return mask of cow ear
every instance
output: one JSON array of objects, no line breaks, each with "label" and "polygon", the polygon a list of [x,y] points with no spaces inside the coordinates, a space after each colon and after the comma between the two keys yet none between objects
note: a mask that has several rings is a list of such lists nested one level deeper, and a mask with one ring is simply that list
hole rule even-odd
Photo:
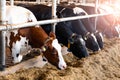
[{"label": "cow ear", "polygon": [[50,31],[49,36],[54,39],[56,38],[56,37],[55,33],[51,32]]}]

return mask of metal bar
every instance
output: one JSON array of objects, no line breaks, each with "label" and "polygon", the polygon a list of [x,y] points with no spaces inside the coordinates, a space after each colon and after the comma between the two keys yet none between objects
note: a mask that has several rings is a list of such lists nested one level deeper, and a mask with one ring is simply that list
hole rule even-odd
[{"label": "metal bar", "polygon": [[95,13],[97,13],[97,11],[99,0],[96,0],[95,3]]},{"label": "metal bar", "polygon": [[4,71],[5,69],[5,49],[6,51],[5,46],[5,31],[0,31],[0,71]]},{"label": "metal bar", "polygon": [[[6,26],[2,26],[1,25],[0,30],[4,30],[15,29],[26,27],[28,27],[38,25],[42,25],[54,23],[66,21],[74,20],[81,19],[94,17],[98,16],[102,16],[106,15],[113,14],[113,13],[107,13],[103,14],[95,14],[83,16],[77,16],[73,17],[61,18],[54,19],[44,20],[36,22],[31,22],[22,24],[12,25],[7,25],[7,28]],[[116,13],[116,14],[117,14],[118,13]],[[115,13],[114,13],[114,14],[115,14]]]},{"label": "metal bar", "polygon": [[40,0],[36,0],[37,3],[40,4]]},{"label": "metal bar", "polygon": [[83,2],[85,5],[86,1],[87,0],[82,0],[82,4]]},{"label": "metal bar", "polygon": [[60,0],[57,0],[57,4],[60,4]]},{"label": "metal bar", "polygon": [[[57,18],[56,13],[56,9],[57,1],[56,0],[52,0],[52,19],[56,19]],[[52,32],[56,33],[55,32],[55,29],[56,23],[53,23],[52,26]]]},{"label": "metal bar", "polygon": [[[5,68],[5,50],[6,52],[5,47],[5,31],[0,31],[0,71],[3,71]],[[6,24],[6,0],[0,0],[0,22],[1,20],[0,24],[2,25]]]},{"label": "metal bar", "polygon": [[[96,0],[95,3],[95,12],[97,15],[98,11],[97,13],[98,5],[98,0]],[[95,23],[94,26],[96,30],[97,21],[98,17],[96,15],[95,19]]]},{"label": "metal bar", "polygon": [[10,0],[10,5],[13,6],[14,4],[14,0]]}]

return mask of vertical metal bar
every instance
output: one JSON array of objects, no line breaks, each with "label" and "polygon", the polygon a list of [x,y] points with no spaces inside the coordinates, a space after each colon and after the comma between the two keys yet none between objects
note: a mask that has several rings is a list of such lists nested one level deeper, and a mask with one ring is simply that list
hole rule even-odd
[{"label": "vertical metal bar", "polygon": [[14,0],[10,0],[10,5],[13,6],[14,4]]},{"label": "vertical metal bar", "polygon": [[[3,71],[5,68],[5,50],[6,52],[5,47],[5,32],[4,31],[0,31],[0,71]],[[6,24],[6,17],[5,19],[6,15],[6,0],[0,0],[0,24],[2,25]]]},{"label": "vertical metal bar", "polygon": [[4,31],[0,31],[0,71],[4,71],[5,69],[5,32]]},{"label": "vertical metal bar", "polygon": [[[97,13],[98,3],[100,1],[96,0],[95,3],[95,12],[97,15],[98,11]],[[97,19],[98,17],[96,15],[95,20],[95,24],[94,25],[96,30],[97,23]]]},{"label": "vertical metal bar", "polygon": [[57,4],[60,4],[60,0],[57,0]]},{"label": "vertical metal bar", "polygon": [[36,0],[37,3],[40,4],[40,0]]},{"label": "vertical metal bar", "polygon": [[[56,7],[57,3],[56,5],[57,1],[56,0],[52,0],[52,19],[53,19],[57,18],[56,13]],[[56,23],[53,23],[52,26],[52,32],[56,33],[55,32],[55,29]]]},{"label": "vertical metal bar", "polygon": [[87,0],[82,0],[82,4],[83,2],[85,5],[86,1]]}]

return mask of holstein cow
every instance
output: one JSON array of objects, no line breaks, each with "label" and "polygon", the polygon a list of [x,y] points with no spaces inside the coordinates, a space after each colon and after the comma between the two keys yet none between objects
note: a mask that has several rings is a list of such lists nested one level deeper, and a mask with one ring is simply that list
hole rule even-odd
[{"label": "holstein cow", "polygon": [[[66,68],[66,64],[62,56],[61,49],[61,47],[56,38],[55,34],[51,32],[48,37],[47,33],[39,26],[38,27],[34,27],[22,28],[15,30],[10,30],[6,31],[7,43],[7,45],[10,49],[12,53],[13,61],[15,63],[17,63],[21,61],[24,54],[25,54],[30,50],[32,49],[30,48],[39,48],[40,50],[48,61],[49,62],[54,65],[58,68],[60,69],[64,69]],[[18,24],[28,22],[33,22],[37,21],[35,17],[32,12],[27,9],[23,8],[24,7],[12,6],[7,6],[6,9],[6,18],[8,23],[6,24]]]},{"label": "holstein cow", "polygon": [[[103,47],[103,37],[101,32],[97,30],[96,29],[90,22],[90,19],[88,18],[84,18],[86,19],[81,19],[81,21],[84,25],[85,27],[89,32],[94,34],[96,38],[100,48],[102,49]],[[79,16],[88,15],[87,12],[85,12],[82,8],[76,7],[73,8],[74,12],[75,13]]]},{"label": "holstein cow", "polygon": [[[89,32],[94,34],[96,38],[100,48],[102,49],[103,47],[103,37],[101,32],[97,30],[96,29],[94,26],[94,24],[90,22],[91,20],[90,19],[92,18],[83,18],[85,19],[81,19],[81,23],[82,22],[84,26]],[[77,15],[79,16],[88,15],[86,11],[81,8],[76,6],[77,5],[72,4],[68,5],[69,4],[59,4],[62,6],[68,7],[74,10],[72,11]],[[93,20],[92,19],[92,21],[93,21]]]},{"label": "holstein cow", "polygon": [[[86,47],[89,49],[94,50],[92,51],[96,51],[100,50],[100,48],[96,39],[95,35],[94,34],[89,32],[85,27],[80,19],[72,21],[66,21],[66,24],[69,24],[67,25],[72,27],[71,28],[73,31],[74,32],[80,35],[82,35],[82,36],[84,39],[86,43]],[[77,15],[78,12],[75,12],[74,8],[70,8],[69,6],[66,7],[60,6],[59,5],[57,11],[58,9],[57,13],[58,11],[60,15],[59,17],[65,17],[78,16],[78,13]]]},{"label": "holstein cow", "polygon": [[[111,14],[103,16],[102,19],[102,20],[106,21],[106,24],[107,22],[109,26],[106,27],[109,28],[110,28],[112,36],[113,37],[119,37],[120,36],[119,32],[118,32],[116,27],[118,27],[119,15],[119,14],[114,13],[116,14]],[[113,6],[108,5],[100,5],[98,9],[98,13],[108,13],[119,12],[112,7]],[[100,18],[101,18],[101,17],[100,16]],[[99,21],[100,21],[100,20],[99,19]],[[99,23],[98,22],[98,24],[99,24]],[[107,31],[107,30],[106,29],[106,31]],[[106,32],[106,34],[107,34],[107,33]]]},{"label": "holstein cow", "polygon": [[[58,41],[64,45],[69,48],[70,52],[71,50],[72,52],[75,56],[80,58],[85,57],[89,55],[86,49],[85,43],[81,36],[74,33],[73,32],[65,22],[61,22],[57,24],[56,27],[56,34]],[[50,7],[43,5],[35,5],[29,6],[31,5],[26,6],[25,4],[24,8],[25,7],[32,11],[36,17],[38,21],[39,20],[51,19],[51,7]],[[49,25],[44,25],[42,26],[45,31],[49,34],[49,33],[51,30],[51,24],[47,24]]]},{"label": "holstein cow", "polygon": [[[102,32],[107,38],[108,36],[108,38],[117,36],[118,38],[119,35],[116,29],[115,30],[115,25],[113,25],[114,21],[115,21],[115,17],[113,17],[111,21],[110,17],[114,16],[111,14],[109,15],[101,16],[97,17],[97,28],[96,26],[97,30],[98,30]],[[80,7],[85,10],[88,14],[95,14],[95,7],[94,6],[86,5],[88,6],[84,5],[78,5],[78,7]],[[109,7],[104,7],[104,8],[101,6],[99,6],[98,11],[97,9],[98,13],[107,13],[109,9],[110,11],[108,12],[112,11],[110,9],[112,9],[108,6]],[[94,21],[95,23],[95,18],[93,17],[94,18],[90,18],[90,22],[93,24],[95,24]]]}]

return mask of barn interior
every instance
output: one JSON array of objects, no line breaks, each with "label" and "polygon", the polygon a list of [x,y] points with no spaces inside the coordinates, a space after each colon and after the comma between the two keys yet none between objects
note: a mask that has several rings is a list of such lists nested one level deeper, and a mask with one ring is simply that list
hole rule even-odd
[{"label": "barn interior", "polygon": [[[0,57],[2,57],[1,61],[1,65],[3,66],[3,63],[6,67],[1,71],[0,72],[0,80],[120,80],[120,38],[119,38],[120,36],[113,36],[111,37],[104,35],[104,42],[103,40],[104,45],[103,49],[99,50],[101,51],[92,52],[88,50],[90,56],[80,59],[72,54],[71,52],[68,52],[66,47],[64,45],[62,48],[63,57],[65,61],[67,64],[67,68],[64,70],[59,70],[54,66],[47,62],[42,61],[41,56],[41,55],[35,54],[40,52],[38,51],[34,53],[32,52],[23,58],[22,62],[21,62],[17,64],[13,64],[9,59],[10,58],[11,60],[11,56],[4,58],[3,57],[4,55],[1,54]],[[43,4],[49,6],[53,6],[55,1],[56,1],[56,5],[60,4],[69,5],[74,5],[72,4],[79,5],[86,5],[95,6],[95,12],[99,5],[103,4],[106,5],[114,5],[118,7],[119,5],[120,0],[11,0],[7,0],[6,2],[6,6],[7,5],[28,4],[29,5]],[[94,23],[95,27],[97,27],[96,24],[97,20],[96,19],[97,17],[102,15],[101,13],[100,15],[96,13],[97,15],[92,14],[95,18],[95,22]],[[0,53],[3,53],[4,48],[2,48],[1,52]],[[118,29],[119,34],[120,32],[120,25]],[[5,47],[3,46],[5,45],[0,43],[0,46],[1,46]],[[4,28],[0,28],[2,30],[7,30]],[[3,36],[1,37],[2,34],[0,32],[0,37],[3,38]],[[6,49],[6,51],[10,52],[9,49]],[[3,41],[4,40],[0,40],[0,42]],[[5,60],[5,62],[3,61],[2,63],[2,60]],[[105,14],[103,13],[103,15],[107,15]],[[53,9],[56,8],[55,6]],[[45,23],[41,24],[44,25],[44,24]],[[0,26],[3,27],[3,25]],[[4,53],[7,54],[7,53],[8,52]]]}]

